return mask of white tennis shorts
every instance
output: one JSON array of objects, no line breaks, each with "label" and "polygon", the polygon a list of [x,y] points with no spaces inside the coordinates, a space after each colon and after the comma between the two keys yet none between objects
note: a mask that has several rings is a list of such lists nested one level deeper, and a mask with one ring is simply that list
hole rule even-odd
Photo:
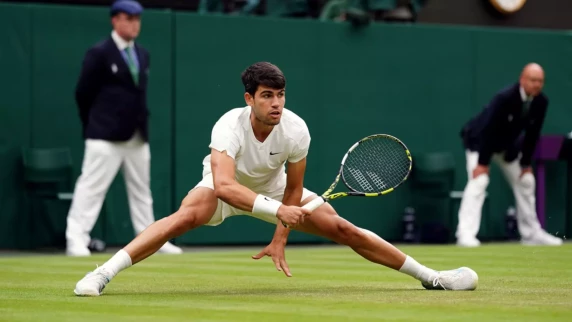
[{"label": "white tennis shorts", "polygon": [[[205,225],[212,226],[216,226],[221,224],[225,219],[235,215],[246,215],[254,217],[273,224],[277,224],[277,217],[270,215],[255,215],[250,212],[239,209],[232,206],[219,199],[217,208],[214,213],[210,221]],[[214,190],[214,186],[212,173],[207,173],[202,179],[193,189],[200,187],[205,187]],[[282,202],[284,190],[279,190],[276,192],[261,192],[261,194]],[[303,200],[315,194],[315,193],[305,188],[304,187],[301,201]]]}]

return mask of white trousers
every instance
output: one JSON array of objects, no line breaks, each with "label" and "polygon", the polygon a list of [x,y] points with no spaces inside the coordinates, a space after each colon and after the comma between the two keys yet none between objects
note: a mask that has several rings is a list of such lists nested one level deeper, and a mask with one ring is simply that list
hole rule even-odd
[{"label": "white trousers", "polygon": [[150,187],[150,150],[148,144],[135,135],[131,140],[124,142],[113,142],[89,139],[85,140],[85,150],[81,173],[75,185],[73,200],[67,218],[66,239],[69,247],[74,244],[84,248],[90,241],[90,233],[96,222],[108,190],[120,167],[125,180],[132,223],[136,234],[140,233],[154,221],[152,197]]},{"label": "white trousers", "polygon": [[[518,228],[520,234],[523,239],[531,238],[536,233],[542,229],[538,220],[536,212],[535,187],[535,179],[532,173],[528,173],[521,177],[522,168],[519,163],[520,157],[511,163],[507,162],[503,160],[504,154],[495,154],[492,159],[500,168],[513,191],[516,203]],[[465,187],[459,211],[459,221],[456,233],[457,239],[471,239],[476,237],[480,227],[482,208],[485,197],[485,192],[489,183],[489,176],[484,174],[472,179],[472,173],[478,163],[479,153],[466,150],[466,165],[468,177],[468,181]]]}]

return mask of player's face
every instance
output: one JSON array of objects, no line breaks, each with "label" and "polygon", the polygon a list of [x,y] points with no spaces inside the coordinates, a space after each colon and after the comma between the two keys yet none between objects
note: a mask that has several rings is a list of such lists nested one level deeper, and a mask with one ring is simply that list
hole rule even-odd
[{"label": "player's face", "polygon": [[257,90],[253,98],[249,93],[245,94],[246,103],[251,106],[257,120],[266,125],[275,125],[279,124],[285,102],[285,89],[274,89],[260,85]]},{"label": "player's face", "polygon": [[128,41],[134,40],[139,34],[141,26],[141,21],[140,16],[134,15],[128,15],[124,13],[120,13],[112,18],[112,24],[117,33],[124,39]]},{"label": "player's face", "polygon": [[527,94],[533,96],[537,96],[542,90],[544,83],[544,77],[543,73],[538,71],[536,71],[527,73],[522,77],[521,81],[521,85]]}]

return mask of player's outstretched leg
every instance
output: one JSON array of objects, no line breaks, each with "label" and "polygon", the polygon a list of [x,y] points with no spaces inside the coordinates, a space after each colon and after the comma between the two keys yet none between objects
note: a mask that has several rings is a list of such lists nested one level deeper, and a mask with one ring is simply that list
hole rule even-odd
[{"label": "player's outstretched leg", "polygon": [[178,211],[169,216],[159,220],[148,227],[124,248],[116,253],[112,258],[92,272],[90,272],[76,284],[74,294],[81,296],[99,296],[104,288],[111,280],[115,276],[121,271],[143,260],[154,253],[170,239],[177,237],[190,230],[208,223],[216,210],[218,201],[212,189],[200,187],[190,192],[183,200]]},{"label": "player's outstretched leg", "polygon": [[330,204],[326,203],[313,211],[311,216],[308,216],[303,224],[295,229],[327,238],[339,244],[347,245],[364,258],[372,262],[380,264],[411,276],[420,281],[426,289],[469,290],[476,289],[478,282],[478,276],[472,269],[465,267],[444,271],[436,271],[424,266],[372,232],[358,227],[339,216]]}]

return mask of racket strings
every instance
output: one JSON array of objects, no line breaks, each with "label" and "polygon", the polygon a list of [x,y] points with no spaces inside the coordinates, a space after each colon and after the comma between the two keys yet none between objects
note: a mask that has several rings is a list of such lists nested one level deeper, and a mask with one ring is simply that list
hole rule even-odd
[{"label": "racket strings", "polygon": [[403,146],[398,142],[391,138],[383,136],[371,138],[360,143],[348,156],[344,164],[343,174],[344,180],[349,187],[357,191],[364,192],[380,192],[398,186],[409,173],[411,162]]}]

